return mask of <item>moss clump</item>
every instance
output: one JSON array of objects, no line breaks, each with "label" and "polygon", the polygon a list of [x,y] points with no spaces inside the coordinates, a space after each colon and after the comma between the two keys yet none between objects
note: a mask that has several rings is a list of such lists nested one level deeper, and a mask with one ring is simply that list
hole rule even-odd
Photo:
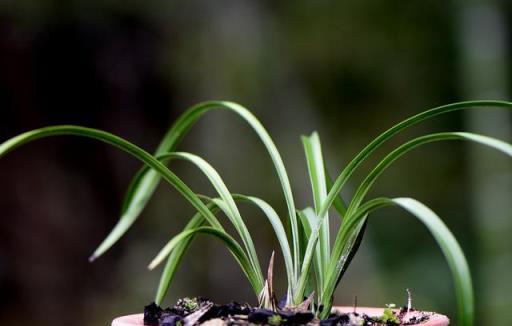
[{"label": "moss clump", "polygon": [[185,297],[187,298],[179,299],[176,305],[178,307],[188,312],[194,312],[199,306],[199,304],[197,298],[192,298]]},{"label": "moss clump", "polygon": [[282,322],[283,320],[281,316],[279,315],[274,315],[268,318],[268,324],[274,326],[279,326]]},{"label": "moss clump", "polygon": [[394,304],[387,304],[382,316],[378,317],[378,322],[388,325],[399,325],[400,323],[400,319],[394,313],[392,309],[396,307],[396,305]]}]

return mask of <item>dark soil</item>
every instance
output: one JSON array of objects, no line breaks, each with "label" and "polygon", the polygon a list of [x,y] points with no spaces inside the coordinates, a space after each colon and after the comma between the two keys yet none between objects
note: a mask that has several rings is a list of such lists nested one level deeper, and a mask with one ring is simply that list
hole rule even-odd
[{"label": "dark soil", "polygon": [[144,325],[159,326],[190,326],[199,325],[208,326],[241,325],[263,325],[280,326],[303,325],[330,326],[347,326],[366,325],[370,326],[387,325],[416,325],[429,319],[429,314],[411,310],[407,314],[407,307],[391,313],[401,322],[388,321],[384,322],[381,318],[373,317],[358,313],[338,314],[332,314],[325,320],[316,320],[311,312],[301,312],[284,309],[276,311],[252,307],[250,305],[233,302],[223,305],[216,304],[205,298],[198,298],[190,299],[181,299],[174,305],[166,309],[162,309],[153,303],[144,308]]}]

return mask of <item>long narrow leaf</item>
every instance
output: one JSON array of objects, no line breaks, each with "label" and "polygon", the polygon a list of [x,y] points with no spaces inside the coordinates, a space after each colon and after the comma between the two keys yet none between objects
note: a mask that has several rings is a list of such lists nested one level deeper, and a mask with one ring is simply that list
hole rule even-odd
[{"label": "long narrow leaf", "polygon": [[[164,165],[150,154],[139,147],[117,136],[101,130],[77,126],[65,125],[60,126],[54,126],[37,129],[21,134],[6,141],[0,145],[0,157],[1,157],[18,147],[35,140],[42,138],[54,136],[67,135],[79,136],[98,140],[116,147],[124,151],[138,159],[143,163],[150,167],[170,184],[198,210],[208,221],[214,227],[222,228],[219,222],[206,206],[188,186]],[[115,226],[114,233],[125,233],[126,222],[124,222]],[[98,256],[92,255],[91,260]],[[103,246],[100,251],[105,250]]]},{"label": "long narrow leaf", "polygon": [[[327,198],[324,202],[318,215],[319,219],[319,223],[323,223],[323,219],[344,186],[347,180],[369,155],[385,142],[401,131],[420,122],[441,114],[464,109],[472,109],[478,107],[500,107],[512,109],[512,103],[500,101],[471,101],[469,102],[463,102],[455,103],[439,107],[423,112],[403,121],[389,129],[377,137],[358,154],[343,170],[337,178],[328,194]],[[313,259],[312,251],[318,240],[318,234],[313,230],[306,249],[306,253],[310,253],[309,259]],[[296,296],[297,299],[304,288],[305,283],[304,279],[299,278]],[[310,262],[303,260],[301,274],[303,278],[307,271],[310,266]],[[331,257],[340,257],[341,253],[340,248],[334,247]],[[331,260],[329,270],[332,270],[336,260]]]},{"label": "long narrow leaf", "polygon": [[[300,223],[299,224],[299,237],[301,245],[301,264],[302,264],[311,230],[309,229],[308,222],[304,220],[307,218],[302,214],[299,209],[297,212]],[[304,293],[311,293],[316,290],[316,285],[315,283],[313,270],[311,270],[307,280]]]},{"label": "long narrow leaf", "polygon": [[[265,129],[255,116],[245,108],[235,103],[222,101],[212,101],[198,104],[192,107],[182,114],[169,130],[158,147],[156,151],[155,155],[174,151],[185,135],[196,122],[200,118],[206,113],[212,110],[221,109],[234,112],[247,122],[255,131],[266,148],[273,163],[276,171],[283,191],[287,206],[290,220],[294,255],[294,276],[298,275],[300,249],[298,238],[297,221],[294,202],[291,188],[288,176],[281,157],[273,141]],[[111,247],[127,230],[132,225],[144,208],[159,182],[160,176],[152,170],[148,170],[135,181],[128,190],[126,195],[121,218],[116,227],[109,235],[95,252],[94,256],[99,256]]]},{"label": "long narrow leaf", "polygon": [[473,142],[493,148],[509,156],[512,156],[512,145],[503,141],[490,137],[472,133],[464,132],[445,132],[441,133],[430,134],[416,138],[398,147],[384,158],[379,163],[368,175],[357,189],[346,213],[349,214],[358,207],[373,184],[380,175],[396,160],[412,150],[422,145],[434,142],[448,140],[464,140]]},{"label": "long narrow leaf", "polygon": [[[168,291],[170,285],[186,251],[193,240],[193,236],[191,236],[181,242],[177,245],[168,257],[167,262],[161,276],[155,298],[155,303],[160,306],[164,298]],[[199,228],[204,224],[205,220],[202,214],[196,213],[184,228],[184,231]],[[207,205],[214,215],[217,210],[218,212],[218,207],[212,203],[208,203]]]},{"label": "long narrow leaf", "polygon": [[[441,248],[451,270],[452,275],[456,290],[457,301],[459,312],[459,324],[466,326],[472,326],[474,322],[474,299],[471,278],[469,268],[466,259],[460,246],[453,235],[439,217],[427,207],[416,200],[409,198],[397,198],[393,199],[379,198],[370,201],[360,207],[357,211],[345,224],[342,231],[339,235],[344,243],[348,243],[347,239],[356,232],[358,224],[369,214],[373,211],[381,207],[393,205],[401,207],[408,211],[420,220],[430,231]],[[328,275],[323,301],[325,309],[323,315],[327,315],[331,307],[331,300],[335,287],[343,266],[343,256],[338,263],[336,270]]]},{"label": "long narrow leaf", "polygon": [[[347,205],[339,193],[334,199],[333,204],[333,205],[339,216],[342,221],[346,213],[347,207]],[[327,169],[326,168],[325,172],[327,191],[330,192],[334,184],[330,175]]]},{"label": "long narrow leaf", "polygon": [[[311,226],[310,234],[302,263],[301,271],[299,277],[295,292],[294,301],[295,303],[299,302],[303,299],[308,282],[309,275],[312,262],[315,256],[315,251],[317,250],[317,246],[321,227],[323,223],[318,217],[315,225]],[[302,215],[302,212],[298,213]]]},{"label": "long narrow leaf", "polygon": [[255,271],[247,255],[236,241],[225,232],[216,228],[203,226],[197,228],[183,231],[171,239],[150,264],[148,269],[153,269],[158,265],[183,241],[193,236],[198,233],[203,233],[211,235],[223,242],[237,261],[244,273],[247,277],[253,288],[256,293],[260,293],[263,287],[258,278],[257,271]]},{"label": "long narrow leaf", "polygon": [[[272,227],[280,245],[284,260],[288,283],[288,292],[287,300],[291,300],[295,284],[294,283],[295,277],[294,277],[292,253],[291,251],[283,224],[281,220],[273,208],[266,202],[259,198],[251,196],[247,196],[239,194],[233,194],[233,199],[238,200],[245,201],[257,207],[262,211],[269,221]],[[286,303],[291,305],[291,301]]]},{"label": "long narrow leaf", "polygon": [[258,271],[258,276],[263,287],[263,276],[252,238],[244,222],[233,198],[231,194],[220,176],[217,172],[210,164],[200,157],[191,153],[179,152],[160,154],[157,159],[164,160],[178,159],[185,160],[193,164],[202,171],[211,183],[225,204],[220,207],[226,214],[239,234],[243,242],[254,270]]},{"label": "long narrow leaf", "polygon": [[[465,140],[475,142],[498,150],[512,157],[512,145],[502,141],[489,137],[471,133],[463,132],[445,132],[427,135],[416,138],[400,146],[390,153],[383,159],[379,163],[368,175],[363,181],[357,189],[347,211],[347,216],[350,216],[357,209],[376,180],[393,162],[410,151],[422,145],[438,141],[451,140]],[[343,243],[336,239],[332,252],[330,265],[327,273],[330,274],[337,266],[336,265],[343,253]]]},{"label": "long narrow leaf", "polygon": [[[365,221],[368,215],[375,210],[382,207],[392,205],[392,202],[387,198],[378,198],[369,201],[366,203],[360,206],[356,212],[344,220],[338,231],[335,241],[334,248],[342,248],[338,250],[343,253],[348,253],[351,244],[350,237],[354,238],[354,233],[358,233],[357,229],[358,223]],[[333,251],[333,256],[331,262],[334,267],[329,269],[327,275],[327,279],[324,290],[324,301],[329,299],[329,294],[334,293],[334,290],[342,270],[346,268],[345,264],[347,256],[342,254],[335,256]]]},{"label": "long narrow leaf", "polygon": [[[318,218],[312,208],[309,207],[298,212],[301,224],[306,234],[306,239],[310,239],[312,230],[318,223]],[[325,270],[323,264],[320,250],[320,246],[317,245],[315,249],[314,258],[314,270],[316,285],[316,292],[319,296],[322,289],[323,289]],[[304,261],[310,260],[307,258],[305,253]],[[297,300],[302,300],[298,297],[297,295]],[[306,283],[305,290],[308,286]],[[312,283],[311,281],[308,282]],[[307,247],[307,241],[306,244]]]},{"label": "long narrow leaf", "polygon": [[[285,267],[287,271],[288,285],[290,292],[293,288],[293,268],[291,251],[288,244],[285,230],[283,225],[277,214],[270,205],[261,199],[251,196],[247,196],[239,194],[233,194],[233,199],[238,202],[247,202],[254,205],[260,209],[268,219],[272,226],[280,244],[285,263]],[[156,304],[161,303],[167,291],[182,257],[188,246],[192,240],[192,236],[179,243],[171,253],[169,257],[165,268],[162,274],[156,298]],[[214,214],[218,211],[220,206],[227,212],[226,205],[220,199],[202,196],[208,201],[207,207],[211,209]],[[204,219],[200,214],[196,214],[187,225],[184,230],[194,229],[200,226],[204,223]],[[289,293],[290,301],[292,297]]]},{"label": "long narrow leaf", "polygon": [[[327,189],[325,171],[320,140],[318,135],[315,131],[311,136],[307,137],[303,136],[302,141],[306,158],[311,185],[314,202],[315,212],[318,216],[322,204],[325,200],[327,196]],[[319,240],[320,256],[319,255],[320,264],[318,272],[319,275],[318,280],[320,282],[319,287],[323,288],[323,278],[324,270],[327,269],[330,256],[330,226],[328,212],[326,212],[320,232]]]},{"label": "long narrow leaf", "polygon": [[360,152],[355,156],[343,170],[336,179],[331,189],[328,194],[327,200],[323,204],[319,214],[320,218],[328,211],[336,197],[340,192],[348,179],[359,166],[379,147],[395,135],[408,128],[421,122],[439,115],[459,110],[483,108],[484,107],[498,107],[512,109],[512,103],[503,101],[468,101],[466,102],[461,102],[440,106],[423,112],[413,116],[397,124],[378,136],[371,142]]},{"label": "long narrow leaf", "polygon": [[470,272],[468,264],[461,248],[453,235],[439,217],[425,205],[411,198],[395,198],[394,203],[413,214],[427,226],[441,248],[451,270],[455,285],[455,289],[458,305],[459,325],[470,326],[474,324],[474,299],[473,290]]},{"label": "long narrow leaf", "polygon": [[[351,262],[358,250],[362,242],[367,225],[367,220],[365,216],[350,239],[348,239],[345,245],[345,248],[343,256],[343,263],[341,267],[341,271],[336,282],[336,286],[339,283],[344,274]],[[322,295],[323,297],[323,290]]]}]

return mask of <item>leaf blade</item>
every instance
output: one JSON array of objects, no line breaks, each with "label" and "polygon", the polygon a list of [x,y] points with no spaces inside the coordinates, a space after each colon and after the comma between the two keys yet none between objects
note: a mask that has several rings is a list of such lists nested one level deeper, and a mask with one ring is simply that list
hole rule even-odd
[{"label": "leaf blade", "polygon": [[368,175],[359,186],[356,191],[347,211],[347,214],[351,214],[360,204],[369,190],[376,180],[392,163],[412,150],[429,143],[450,140],[463,140],[472,142],[493,148],[507,155],[512,157],[512,145],[503,141],[492,137],[466,132],[442,132],[425,135],[415,138],[398,147],[383,158],[377,165]]},{"label": "leaf blade", "polygon": [[441,248],[451,270],[454,279],[459,313],[459,322],[463,325],[473,325],[474,321],[474,297],[471,277],[468,264],[461,248],[453,235],[439,217],[431,210],[420,202],[410,198],[394,198],[393,202],[417,217],[427,226]]},{"label": "leaf blade", "polygon": [[[294,201],[291,187],[287,173],[282,159],[273,141],[267,131],[255,116],[247,109],[233,102],[221,101],[210,101],[197,104],[183,113],[168,131],[161,142],[156,151],[155,155],[174,151],[185,135],[200,118],[207,112],[218,109],[227,110],[235,113],[248,123],[258,136],[265,147],[272,161],[279,179],[288,210],[289,219],[291,226],[294,258],[294,276],[298,274],[300,250],[299,244],[297,220]],[[132,183],[133,187],[129,189],[123,206],[126,210],[122,212],[121,219],[129,219],[123,223],[129,226],[133,224],[144,208],[159,182],[159,176],[154,171],[148,170],[137,183]],[[99,246],[104,250],[96,251],[97,255],[104,253],[116,240]],[[127,228],[121,229],[126,232]]]},{"label": "leaf blade", "polygon": [[[194,237],[192,236],[178,244],[168,257],[167,262],[161,275],[155,297],[155,303],[160,306],[162,302],[168,291],[169,287],[180,264],[186,251],[190,245]],[[204,222],[204,217],[197,212],[187,224],[183,230],[191,230],[203,226]],[[212,210],[219,210],[213,204],[209,203],[206,205]]]},{"label": "leaf blade", "polygon": [[254,270],[258,272],[258,277],[262,286],[263,286],[263,276],[252,238],[248,229],[229,190],[218,173],[210,164],[200,157],[194,154],[183,152],[173,152],[159,155],[159,160],[175,159],[179,159],[187,161],[195,165],[208,179],[219,195],[222,201],[217,201],[216,205],[220,207],[226,214],[239,234],[242,240]]},{"label": "leaf blade", "polygon": [[331,206],[333,202],[344,186],[349,178],[360,165],[378,148],[384,143],[400,132],[421,122],[440,115],[460,110],[483,108],[501,108],[512,109],[512,102],[485,100],[481,101],[469,101],[453,103],[441,106],[422,112],[402,121],[388,129],[373,140],[351,160],[338,176],[328,194],[327,199],[323,205],[319,215],[322,217]]},{"label": "leaf blade", "polygon": [[[303,136],[302,141],[308,169],[314,202],[315,214],[318,214],[321,208],[322,203],[326,200],[327,194],[327,188],[325,172],[325,167],[322,154],[320,140],[317,132],[313,132],[309,137]],[[318,290],[317,291],[323,287],[323,279],[324,271],[328,266],[330,255],[330,230],[329,215],[326,211],[320,231],[317,258],[316,270]]]},{"label": "leaf blade", "polygon": [[202,233],[214,236],[214,237],[223,242],[239,264],[242,270],[247,277],[256,294],[260,293],[263,287],[261,285],[257,275],[257,271],[255,271],[248,257],[240,245],[228,234],[224,231],[213,227],[202,226],[197,228],[183,231],[174,237],[168,242],[151,262],[148,268],[153,269],[158,265],[183,241],[198,233]]},{"label": "leaf blade", "polygon": [[[347,209],[346,218],[351,219],[359,208],[361,203],[368,192],[377,179],[392,163],[412,150],[426,144],[439,141],[452,140],[464,140],[474,142],[480,144],[499,150],[507,155],[512,156],[512,145],[494,138],[467,132],[444,132],[426,135],[415,138],[398,147],[383,158],[361,183],[357,189]],[[344,230],[342,225],[337,236],[332,252],[330,265],[327,271],[327,275],[332,275],[336,269],[339,269],[340,260],[346,251],[346,244],[342,234]],[[332,287],[331,283],[328,287]],[[325,291],[331,291],[330,289]]]},{"label": "leaf blade", "polygon": [[[58,125],[32,130],[21,134],[6,141],[0,145],[0,157],[2,157],[11,151],[23,145],[42,138],[67,135],[83,137],[97,140],[113,146],[131,155],[150,167],[171,185],[215,227],[223,228],[216,218],[198,197],[185,183],[153,156],[141,148],[120,137],[104,131],[85,127],[70,125]],[[91,261],[98,257],[99,253],[107,249],[121,237],[131,225],[131,221],[126,221],[121,224],[117,224],[113,231],[91,257]]]},{"label": "leaf blade", "polygon": [[[320,297],[323,288],[325,271],[323,266],[320,247],[317,243],[314,254],[314,270],[316,285],[316,292]],[[313,228],[318,224],[318,218],[312,208],[309,207],[299,211],[298,212],[300,220],[305,232],[306,239],[310,239]],[[304,260],[306,263],[309,259],[309,253],[305,253]],[[314,281],[306,281],[305,292],[308,285],[307,283],[312,284]],[[308,270],[307,266],[304,271]],[[297,295],[297,300],[299,299]]]},{"label": "leaf blade", "polygon": [[[364,217],[377,209],[387,206],[398,206],[406,210],[421,221],[429,230],[440,247],[450,268],[456,289],[457,301],[460,323],[465,326],[472,326],[474,323],[474,297],[470,271],[468,266],[467,261],[461,248],[454,236],[439,217],[431,210],[427,206],[416,200],[411,198],[397,198],[393,199],[383,198],[378,198],[367,202],[361,206],[355,214],[344,224],[342,232],[340,235],[346,239],[350,234],[354,232],[356,226]],[[339,264],[334,273],[328,273],[328,279],[324,292],[332,295],[325,295],[323,299],[323,303],[326,307],[325,311],[329,311],[332,303],[330,300],[336,286],[336,282],[342,269],[343,264]]]},{"label": "leaf blade", "polygon": [[272,207],[268,203],[261,199],[253,196],[247,196],[239,194],[234,194],[233,197],[235,200],[239,200],[244,201],[256,206],[261,210],[268,220],[273,228],[281,248],[282,253],[285,264],[285,268],[287,273],[287,280],[289,289],[289,292],[292,292],[294,288],[294,279],[295,281],[293,266],[293,259],[292,252],[289,245],[285,229],[278,215]]},{"label": "leaf blade", "polygon": [[[339,216],[342,221],[346,213],[347,207],[347,205],[339,193],[338,195],[334,197],[333,204],[333,205]],[[327,169],[325,171],[327,190],[329,192],[330,192],[334,184],[330,175]]]}]

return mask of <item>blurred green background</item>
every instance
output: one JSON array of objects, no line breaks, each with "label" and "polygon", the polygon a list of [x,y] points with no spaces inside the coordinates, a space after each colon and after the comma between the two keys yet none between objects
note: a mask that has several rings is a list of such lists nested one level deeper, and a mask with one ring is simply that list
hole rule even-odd
[{"label": "blurred green background", "polygon": [[[106,129],[152,151],[173,120],[189,106],[203,100],[218,99],[237,101],[253,110],[273,136],[289,170],[298,207],[312,205],[307,172],[299,136],[318,130],[330,173],[334,176],[371,139],[401,119],[436,105],[467,99],[509,99],[511,68],[510,52],[512,3],[505,1],[302,1],[193,0],[189,1],[44,0],[36,1],[1,0],[0,13],[0,142],[26,130],[52,124],[77,124]],[[139,163],[120,152],[89,140],[56,137],[29,145],[0,160],[0,325],[107,325],[114,316],[138,312],[153,299],[160,271],[148,272],[145,266],[165,242],[183,226],[194,211],[175,192],[163,183],[140,219],[124,239],[93,265],[86,260],[117,220],[123,194]],[[512,243],[511,162],[498,153],[461,143],[449,142],[427,146],[399,161],[377,183],[371,195],[411,196],[434,208],[456,235],[467,254],[474,277],[479,325],[507,325],[512,304]],[[453,287],[447,265],[427,231],[407,214],[392,209],[379,212],[371,220],[359,254],[339,286],[335,303],[351,306],[355,295],[360,305],[383,306],[387,303],[405,304],[407,287],[412,290],[415,307],[447,313],[456,322]],[[257,195],[272,203],[284,217],[286,211],[272,165],[253,133],[237,117],[219,111],[198,122],[180,149],[194,152],[206,158],[221,173],[231,191]],[[235,300],[256,303],[249,285],[228,252],[212,239],[198,238],[190,249],[171,288],[167,304],[183,296],[206,295],[220,302]],[[415,127],[386,146],[386,151],[423,132],[470,130],[512,141],[512,120],[509,112],[481,110],[470,113],[453,113]],[[277,244],[269,227],[256,210],[242,208],[264,267]],[[174,163],[171,168],[200,193],[213,194],[205,178],[189,165]],[[344,195],[348,198],[357,182],[385,151],[380,151],[352,180]],[[284,289],[282,268],[278,269],[279,289]]]}]

